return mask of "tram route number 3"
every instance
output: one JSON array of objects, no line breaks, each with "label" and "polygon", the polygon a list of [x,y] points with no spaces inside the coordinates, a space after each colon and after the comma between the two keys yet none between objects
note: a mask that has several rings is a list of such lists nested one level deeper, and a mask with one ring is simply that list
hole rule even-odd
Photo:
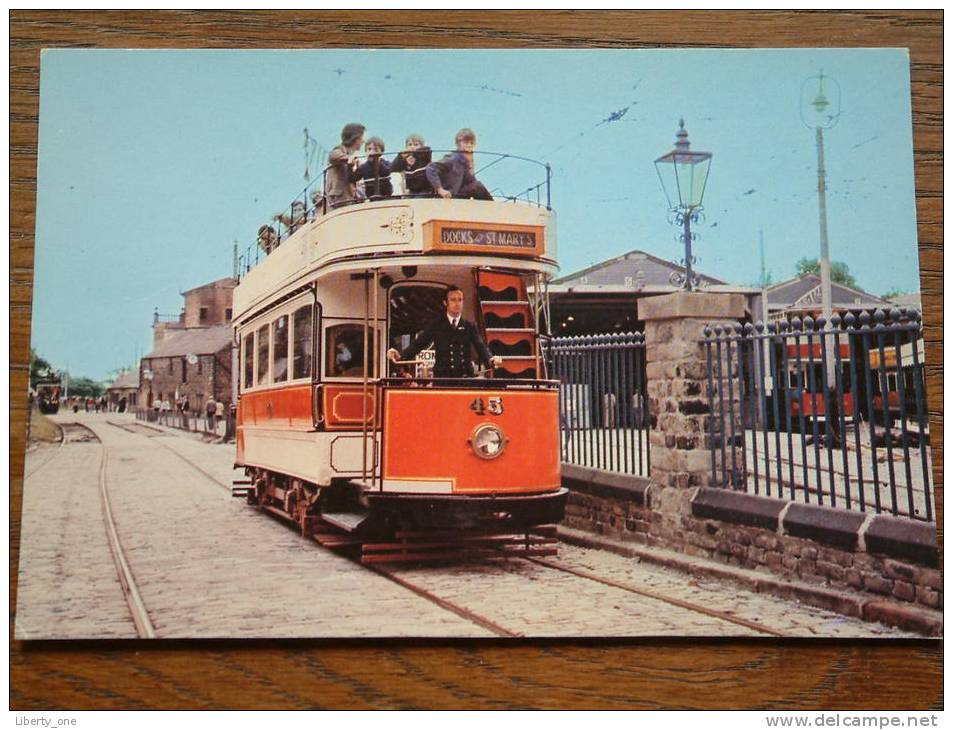
[{"label": "tram route number 3", "polygon": [[483,415],[486,413],[493,415],[502,415],[504,411],[503,403],[501,397],[492,397],[487,400],[486,406],[482,398],[478,398],[471,402],[469,408],[478,415]]}]

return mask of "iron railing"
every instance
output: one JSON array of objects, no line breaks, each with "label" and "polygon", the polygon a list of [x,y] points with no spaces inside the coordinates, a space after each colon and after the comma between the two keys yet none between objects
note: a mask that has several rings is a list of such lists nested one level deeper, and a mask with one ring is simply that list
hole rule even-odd
[{"label": "iron railing", "polygon": [[828,323],[822,318],[705,328],[710,417],[708,431],[713,485],[757,494],[866,512],[886,513],[927,521],[934,521],[931,491],[931,459],[920,314],[914,310],[895,310],[833,316]]},{"label": "iron railing", "polygon": [[638,333],[551,338],[544,344],[551,377],[560,381],[560,417],[562,462],[648,477],[650,466],[648,429],[649,419],[646,392],[644,335]]},{"label": "iron railing", "polygon": [[[548,163],[506,153],[474,151],[475,174],[497,200],[528,204],[550,209],[552,169]],[[322,173],[301,190],[283,211],[261,226],[255,242],[249,245],[237,256],[235,276],[240,279],[305,224],[327,213],[330,208],[324,195],[325,181],[329,168],[325,168]],[[408,195],[392,195],[388,199],[408,199],[434,196]],[[453,150],[432,150],[433,161],[438,161],[440,156]],[[365,202],[363,198],[340,205],[353,205]],[[527,169],[534,170],[533,174],[526,173]],[[384,155],[389,161],[392,155]],[[372,200],[385,199],[376,197]]]},{"label": "iron railing", "polygon": [[235,434],[235,416],[234,412],[227,412],[223,417],[209,416],[201,412],[173,410],[159,410],[151,408],[135,408],[135,416],[137,420],[154,423],[187,431],[220,437],[227,441],[233,439]]}]

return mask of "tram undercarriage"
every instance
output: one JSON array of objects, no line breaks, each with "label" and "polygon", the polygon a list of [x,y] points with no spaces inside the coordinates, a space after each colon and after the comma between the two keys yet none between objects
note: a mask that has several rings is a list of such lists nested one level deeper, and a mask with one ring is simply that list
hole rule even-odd
[{"label": "tram undercarriage", "polygon": [[564,489],[550,493],[456,495],[389,494],[371,492],[357,480],[342,480],[326,487],[320,487],[302,480],[258,468],[247,468],[249,480],[236,483],[232,490],[233,496],[244,497],[248,503],[297,526],[302,536],[334,548],[360,547],[362,562],[384,562],[441,560],[465,557],[510,557],[516,555],[556,555],[554,525],[563,519],[568,492]]}]

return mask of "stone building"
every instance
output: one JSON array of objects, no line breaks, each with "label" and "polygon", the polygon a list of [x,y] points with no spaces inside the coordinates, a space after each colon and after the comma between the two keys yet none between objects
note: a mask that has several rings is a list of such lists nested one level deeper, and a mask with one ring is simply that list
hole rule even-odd
[{"label": "stone building", "polygon": [[139,378],[139,371],[136,369],[131,369],[120,374],[107,388],[107,395],[110,405],[114,408],[118,406],[119,402],[122,398],[126,398],[127,409],[134,409],[138,404]]},{"label": "stone building", "polygon": [[227,405],[231,400],[232,329],[231,325],[234,278],[224,278],[183,292],[184,304],[180,314],[173,316],[155,314],[153,324],[153,350],[140,360],[138,401],[139,407],[151,407],[154,401],[159,400],[173,402],[187,396],[191,409],[203,408],[207,399],[211,396]]},{"label": "stone building", "polygon": [[230,325],[224,324],[216,326],[190,329],[177,332],[166,332],[162,340],[140,362],[139,405],[149,408],[155,400],[175,402],[184,396],[188,398],[191,410],[203,408],[210,395],[228,405],[231,400],[231,372],[233,331]]},{"label": "stone building", "polygon": [[236,284],[234,278],[228,277],[183,292],[184,306],[179,315],[160,315],[156,310],[153,326],[153,345],[155,346],[167,336],[189,329],[217,326],[230,323],[232,315],[232,296]]}]

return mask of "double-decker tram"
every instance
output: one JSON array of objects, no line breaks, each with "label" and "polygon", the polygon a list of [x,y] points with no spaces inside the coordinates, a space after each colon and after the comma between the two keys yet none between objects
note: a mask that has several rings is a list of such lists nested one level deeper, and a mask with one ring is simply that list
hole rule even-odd
[{"label": "double-decker tram", "polygon": [[[510,200],[496,201],[408,197],[371,200],[316,212],[243,276],[234,292],[234,326],[238,351],[237,466],[244,468],[249,481],[241,491],[250,503],[294,521],[307,536],[328,523],[351,535],[381,538],[414,531],[453,533],[523,532],[563,519],[566,495],[560,480],[557,382],[547,379],[540,344],[547,283],[557,271],[554,215],[547,205]],[[404,350],[434,319],[445,316],[445,291],[453,284],[464,292],[463,318],[473,323],[493,354],[502,356],[502,366],[482,371],[475,363],[473,377],[433,377],[433,349],[396,363],[385,357],[389,348]]]}]

